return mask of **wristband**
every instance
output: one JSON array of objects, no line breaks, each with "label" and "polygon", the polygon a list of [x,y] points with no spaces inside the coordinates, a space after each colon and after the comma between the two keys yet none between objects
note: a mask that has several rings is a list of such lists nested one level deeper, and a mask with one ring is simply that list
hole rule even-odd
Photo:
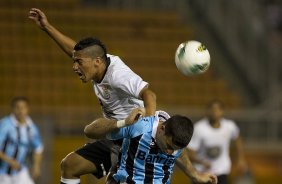
[{"label": "wristband", "polygon": [[126,126],[125,121],[126,120],[118,120],[117,123],[117,128],[121,128]]}]

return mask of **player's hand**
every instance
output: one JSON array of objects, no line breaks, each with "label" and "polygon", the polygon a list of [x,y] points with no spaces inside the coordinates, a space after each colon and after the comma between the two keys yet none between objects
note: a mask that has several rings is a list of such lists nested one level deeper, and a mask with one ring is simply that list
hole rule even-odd
[{"label": "player's hand", "polygon": [[248,166],[245,160],[243,159],[239,159],[239,161],[237,163],[236,168],[239,175],[242,175],[248,171]]},{"label": "player's hand", "polygon": [[33,179],[33,180],[37,180],[39,177],[41,173],[40,170],[40,168],[33,166],[35,167],[32,167],[31,175]]},{"label": "player's hand", "polygon": [[131,125],[136,122],[137,122],[139,118],[145,115],[145,109],[143,108],[137,108],[133,110],[132,111],[125,120],[126,127],[127,126]]},{"label": "player's hand", "polygon": [[217,176],[213,174],[209,173],[199,173],[195,179],[194,181],[197,183],[206,183],[213,184],[217,184],[218,180],[217,181]]},{"label": "player's hand", "polygon": [[31,8],[29,12],[28,18],[34,21],[42,30],[46,30],[46,28],[49,24],[49,23],[45,14],[39,9],[35,8]]},{"label": "player's hand", "polygon": [[16,170],[20,170],[21,166],[19,162],[15,160],[11,159],[12,160],[8,160],[10,161],[8,162],[12,169]]}]

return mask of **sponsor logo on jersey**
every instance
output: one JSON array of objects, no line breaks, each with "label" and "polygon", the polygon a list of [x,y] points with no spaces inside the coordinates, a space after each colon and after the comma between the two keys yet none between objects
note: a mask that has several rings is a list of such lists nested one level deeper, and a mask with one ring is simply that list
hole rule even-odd
[{"label": "sponsor logo on jersey", "polygon": [[161,156],[163,155],[157,154],[158,155],[154,154],[147,154],[145,151],[139,150],[137,154],[137,159],[143,160],[147,163],[158,163],[166,165],[170,165],[174,164],[175,160],[175,158],[171,157],[173,158],[168,158]]},{"label": "sponsor logo on jersey", "polygon": [[110,94],[109,87],[105,85],[101,86],[102,89],[101,94],[104,99],[110,99]]}]

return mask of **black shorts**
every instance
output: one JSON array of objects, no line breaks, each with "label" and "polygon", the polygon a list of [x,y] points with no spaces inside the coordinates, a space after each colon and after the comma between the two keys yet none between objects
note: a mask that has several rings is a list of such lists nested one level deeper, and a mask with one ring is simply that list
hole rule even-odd
[{"label": "black shorts", "polygon": [[110,171],[113,162],[113,165],[117,165],[118,160],[118,156],[120,148],[120,146],[109,140],[100,140],[95,142],[86,144],[74,152],[78,154],[87,160],[91,161],[96,166],[97,170],[96,172],[92,174],[98,178],[98,179],[104,176]]}]

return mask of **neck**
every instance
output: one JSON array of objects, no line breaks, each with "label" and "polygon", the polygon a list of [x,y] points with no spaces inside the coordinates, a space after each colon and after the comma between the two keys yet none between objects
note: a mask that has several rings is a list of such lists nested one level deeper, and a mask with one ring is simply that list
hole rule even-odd
[{"label": "neck", "polygon": [[17,120],[19,124],[25,124],[26,122],[25,118],[23,117],[16,117]]},{"label": "neck", "polygon": [[220,120],[218,119],[216,120],[209,120],[210,125],[214,128],[219,128],[220,126]]},{"label": "neck", "polygon": [[101,69],[101,72],[99,72],[96,82],[99,83],[102,81],[107,71],[107,66],[105,65],[103,65]]}]

